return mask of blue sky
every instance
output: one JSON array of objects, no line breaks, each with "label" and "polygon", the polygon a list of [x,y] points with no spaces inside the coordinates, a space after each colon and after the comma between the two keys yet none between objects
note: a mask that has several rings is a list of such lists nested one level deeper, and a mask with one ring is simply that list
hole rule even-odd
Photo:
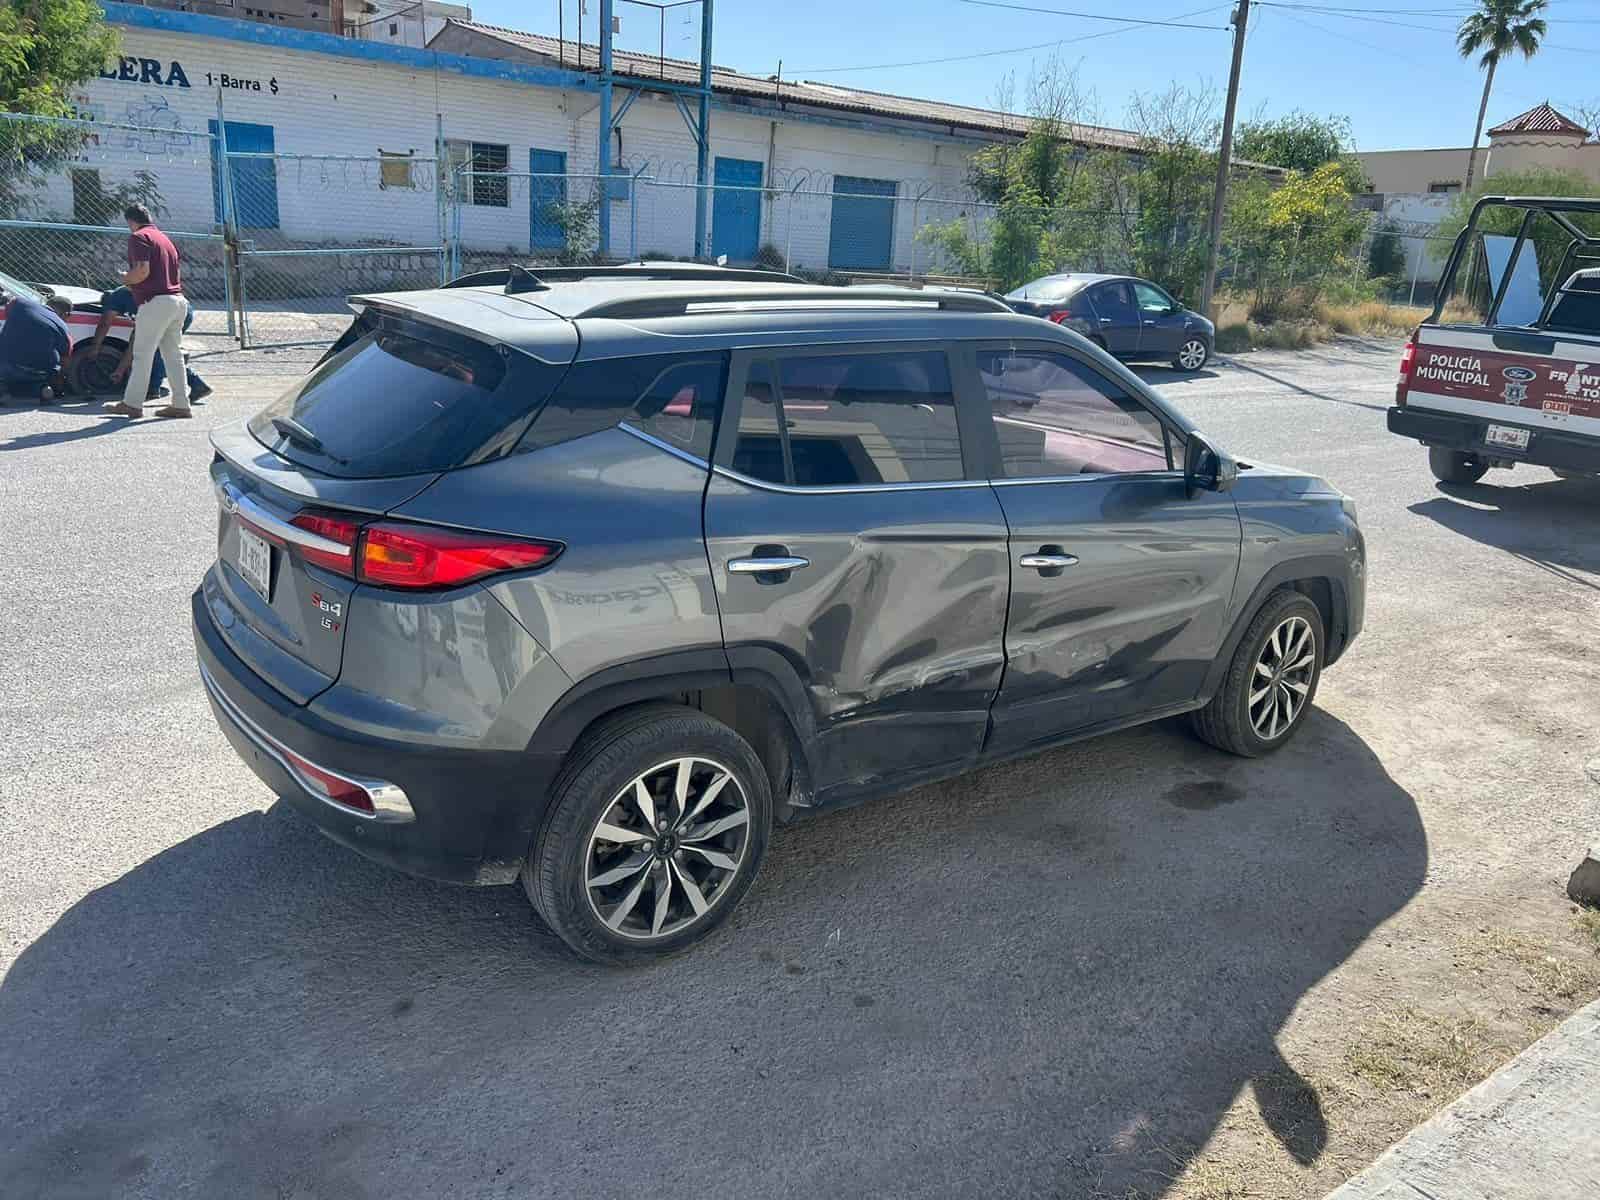
[{"label": "blue sky", "polygon": [[[958,0],[719,0],[715,12],[714,61],[741,70],[769,75],[783,61],[783,75],[963,103],[989,104],[1008,70],[1021,81],[1059,38],[1062,61],[1079,64],[1080,82],[1092,91],[1103,123],[1120,125],[1130,93],[1164,90],[1172,81],[1224,88],[1231,36],[1224,31],[1231,5],[1192,0],[1143,0],[1102,6],[1086,0],[1014,0],[1020,6],[1184,22],[1208,28],[1129,26]],[[1483,79],[1477,67],[1457,57],[1451,31],[1470,7],[1462,0],[1298,0],[1275,5],[1253,0],[1241,94],[1241,115],[1274,115],[1296,109],[1349,116],[1360,149],[1469,145]],[[1546,48],[1531,62],[1502,62],[1489,106],[1491,126],[1548,98],[1559,109],[1600,102],[1600,0],[1551,0]],[[558,2],[564,3],[567,37],[572,37],[580,0],[469,0],[476,20],[554,35]],[[618,46],[655,52],[661,38],[658,11],[616,0],[623,27]],[[666,54],[693,58],[697,47],[698,6],[668,10]],[[586,41],[596,37],[599,0],[584,0]],[[947,57],[959,61],[897,65]]]}]

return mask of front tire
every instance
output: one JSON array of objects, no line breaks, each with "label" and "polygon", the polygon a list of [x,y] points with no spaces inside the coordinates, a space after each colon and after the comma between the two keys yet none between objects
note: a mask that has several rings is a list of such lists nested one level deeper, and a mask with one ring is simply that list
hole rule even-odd
[{"label": "front tire", "polygon": [[1210,347],[1204,339],[1196,336],[1191,336],[1185,340],[1172,360],[1174,368],[1181,371],[1192,372],[1202,369],[1210,358]]},{"label": "front tire", "polygon": [[1322,617],[1316,605],[1300,592],[1285,590],[1272,593],[1245,631],[1220,688],[1209,704],[1192,715],[1191,722],[1197,737],[1218,748],[1244,757],[1259,757],[1285,746],[1306,717],[1314,699],[1326,648]]},{"label": "front tire", "polygon": [[1439,481],[1455,484],[1472,484],[1478,482],[1488,470],[1488,464],[1476,454],[1440,447],[1429,447],[1429,464],[1432,472]]},{"label": "front tire", "polygon": [[122,395],[123,385],[112,379],[112,373],[119,364],[123,353],[123,346],[109,342],[103,343],[97,352],[93,351],[91,344],[86,341],[75,347],[69,356],[66,372],[67,389],[70,395],[84,397],[106,394]]},{"label": "front tire", "polygon": [[754,881],[765,852],[773,820],[768,774],[752,747],[733,729],[693,709],[653,704],[607,721],[583,737],[553,788],[551,812],[521,874],[524,887],[539,914],[579,956],[611,966],[641,964],[682,950],[705,938],[726,919]]}]

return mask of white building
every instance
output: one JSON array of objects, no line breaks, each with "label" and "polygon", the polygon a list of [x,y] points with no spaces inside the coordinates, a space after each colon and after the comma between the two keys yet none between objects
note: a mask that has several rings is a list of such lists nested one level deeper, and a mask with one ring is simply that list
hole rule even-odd
[{"label": "white building", "polygon": [[[78,169],[84,195],[147,169],[156,177],[169,228],[203,233],[217,228],[222,197],[213,137],[221,104],[230,152],[278,156],[233,161],[234,204],[246,237],[260,246],[436,245],[445,234],[470,249],[535,253],[552,245],[547,202],[561,189],[572,202],[597,195],[598,84],[594,49],[460,20],[435,3],[416,7],[415,19],[441,22],[426,50],[381,37],[354,37],[108,2],[107,17],[121,29],[124,57],[82,88],[78,106],[107,127]],[[711,174],[720,186],[708,200],[711,252],[740,262],[770,243],[798,266],[900,272],[932,252],[913,233],[927,223],[976,215],[966,183],[968,159],[979,146],[1022,136],[1027,119],[1004,113],[819,84],[773,80],[717,67],[710,123]],[[626,180],[609,185],[613,253],[693,253],[696,145],[672,97],[643,91],[626,109],[613,135],[613,169],[639,178],[634,202]],[[449,160],[481,172],[508,172],[505,181],[477,175],[466,181],[459,211],[440,203],[432,163],[438,135]],[[694,64],[617,51],[618,104],[627,97],[627,74],[693,78]],[[1094,127],[1078,131],[1085,144],[1130,147],[1131,134]],[[71,215],[74,189],[60,180],[48,200],[58,215]]]}]

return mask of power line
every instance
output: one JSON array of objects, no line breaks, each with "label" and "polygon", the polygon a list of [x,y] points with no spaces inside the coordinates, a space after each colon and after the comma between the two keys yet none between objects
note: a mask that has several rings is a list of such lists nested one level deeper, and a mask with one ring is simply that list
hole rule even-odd
[{"label": "power line", "polygon": [[1114,17],[1093,13],[1058,9],[1004,2],[1000,0],[957,0],[961,3],[976,6],[1111,22],[1132,26],[1157,26],[1208,30],[1223,28],[1215,26],[1183,23],[1181,18],[1164,20],[1158,19]]},{"label": "power line", "polygon": [[[874,70],[884,70],[976,60],[1047,49],[1134,31],[1141,27],[1134,25],[1124,25],[1117,28],[1073,38],[1059,38],[1046,42],[1017,47],[959,55],[899,62],[828,68],[798,68],[794,70],[794,77],[832,74]],[[1179,23],[1188,18],[1229,8],[1227,4],[1209,6],[1179,15],[1172,20]]]}]

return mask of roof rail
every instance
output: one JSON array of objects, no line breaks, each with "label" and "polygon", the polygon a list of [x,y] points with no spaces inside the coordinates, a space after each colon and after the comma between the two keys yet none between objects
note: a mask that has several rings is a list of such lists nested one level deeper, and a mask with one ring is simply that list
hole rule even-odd
[{"label": "roof rail", "polygon": [[509,285],[515,272],[525,272],[544,284],[600,279],[675,280],[708,280],[804,284],[805,280],[787,273],[756,268],[730,268],[707,264],[667,262],[636,262],[632,263],[586,266],[555,266],[537,265],[530,268],[516,263],[508,267],[474,272],[457,277],[444,284],[444,288],[456,288]]},{"label": "roof rail", "polygon": [[921,291],[899,288],[840,288],[804,285],[791,285],[764,290],[680,292],[606,300],[580,312],[567,314],[574,318],[646,318],[684,315],[692,308],[714,307],[719,310],[737,310],[743,308],[841,308],[878,307],[937,308],[942,311],[1013,313],[1013,309],[999,299],[980,293]]}]

